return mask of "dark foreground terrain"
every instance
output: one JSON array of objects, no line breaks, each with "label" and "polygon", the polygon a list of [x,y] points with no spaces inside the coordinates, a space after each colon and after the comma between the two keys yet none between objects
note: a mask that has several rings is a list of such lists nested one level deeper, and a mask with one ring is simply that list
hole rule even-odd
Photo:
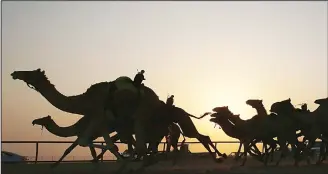
[{"label": "dark foreground terrain", "polygon": [[[171,161],[160,162],[157,164],[146,169],[143,173],[146,174],[233,174],[254,174],[258,173],[265,174],[310,174],[328,174],[328,165],[324,164],[319,166],[315,165],[307,165],[303,163],[298,167],[294,167],[291,161],[283,161],[280,166],[276,167],[271,165],[266,167],[260,163],[251,159],[249,159],[244,167],[239,166],[240,163],[230,159],[226,160],[222,163],[215,163],[209,159],[195,159],[191,160],[186,160],[180,161],[173,167]],[[88,163],[62,163],[56,169],[51,169],[49,163],[31,164],[2,164],[2,173],[7,174],[56,174],[63,174],[67,173],[72,174],[105,174],[115,173],[118,167],[118,164],[114,162],[105,162],[96,164]],[[132,169],[140,166],[140,162],[136,162],[129,164],[128,169]]]}]

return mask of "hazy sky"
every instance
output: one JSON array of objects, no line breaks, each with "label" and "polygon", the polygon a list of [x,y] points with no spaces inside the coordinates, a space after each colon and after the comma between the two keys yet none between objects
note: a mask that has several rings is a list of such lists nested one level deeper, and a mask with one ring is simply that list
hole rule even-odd
[{"label": "hazy sky", "polygon": [[[174,94],[176,105],[195,115],[199,115],[217,106],[227,105],[235,113],[246,119],[256,114],[255,110],[244,103],[248,99],[263,99],[267,110],[273,102],[290,98],[295,105],[306,101],[312,111],[317,107],[313,102],[317,98],[327,97],[327,2],[163,2],[93,2],[2,2],[2,122],[3,140],[66,140],[62,138],[57,138],[46,131],[41,135],[40,127],[33,127],[31,123],[34,118],[49,115],[60,125],[65,126],[70,125],[80,117],[56,109],[37,92],[27,87],[25,83],[11,78],[10,73],[16,70],[31,70],[42,68],[51,81],[62,94],[71,95],[83,93],[91,84],[102,81],[110,81],[124,74],[133,78],[138,69],[145,69],[145,84],[155,90],[162,100],[166,100],[167,94]],[[195,123],[200,132],[211,136],[212,140],[231,140],[205,118]]]}]

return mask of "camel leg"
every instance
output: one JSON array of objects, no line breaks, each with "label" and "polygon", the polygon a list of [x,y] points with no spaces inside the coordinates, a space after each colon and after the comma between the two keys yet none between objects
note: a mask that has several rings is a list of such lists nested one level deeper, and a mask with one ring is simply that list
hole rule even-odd
[{"label": "camel leg", "polygon": [[311,163],[310,156],[311,152],[311,148],[312,148],[315,142],[315,139],[311,139],[313,138],[309,139],[309,142],[306,148],[305,153],[307,160],[307,164],[310,165]]},{"label": "camel leg", "polygon": [[[101,151],[102,150],[100,154],[95,158],[91,161],[94,162],[95,162],[99,161],[100,157],[101,159],[105,153],[106,153],[107,149],[103,149],[102,147]],[[119,134],[115,134],[115,135],[111,137],[111,139],[113,142],[117,142],[120,138]],[[91,148],[95,149],[93,148],[95,147],[91,147],[89,146],[89,147],[91,151]],[[114,148],[118,149],[118,148],[115,144],[116,147]]]},{"label": "camel leg", "polygon": [[[225,153],[223,154],[219,152],[213,144],[209,136],[201,135],[203,134],[198,134],[197,138],[203,145],[208,151],[211,155],[213,159],[217,162],[221,162],[221,159],[216,159],[216,155],[217,154],[222,157],[227,158],[227,155]],[[214,155],[210,148],[210,145],[214,150],[217,153],[215,154]]]},{"label": "camel leg", "polygon": [[282,151],[280,156],[276,163],[276,165],[277,167],[280,163],[281,160],[283,160],[281,159],[285,157],[285,153],[287,149],[288,150],[286,146],[286,140],[278,137],[278,143],[280,147],[280,148]]},{"label": "camel leg", "polygon": [[307,153],[307,149],[304,144],[300,142],[296,139],[291,143],[291,145],[296,147],[295,150],[294,155],[294,159],[295,161],[294,166],[298,166],[299,161],[300,163],[301,157],[301,151],[305,152],[306,155]]},{"label": "camel leg", "polygon": [[323,153],[323,156],[321,160],[321,163],[326,160],[328,153],[328,144],[326,141],[325,143],[325,153]]},{"label": "camel leg", "polygon": [[[107,115],[112,114],[113,116],[111,117],[114,117],[113,113],[110,111],[106,111],[107,114],[105,116],[105,109],[101,108],[97,110],[98,112],[93,114],[94,118],[90,120],[88,125],[78,138],[77,141],[80,146],[85,147],[91,144],[90,143],[89,141],[93,136],[95,132],[102,131],[102,136],[103,136],[106,143],[106,148],[115,155],[118,160],[123,160],[123,159],[117,150],[116,146],[112,140],[110,139],[109,134],[111,133],[108,129],[109,124],[108,126],[106,123],[107,119],[106,118]],[[90,145],[92,146],[97,147],[92,144]]]},{"label": "camel leg", "polygon": [[121,155],[119,154],[118,149],[113,149],[113,145],[115,146],[114,148],[117,147],[112,141],[108,133],[106,132],[102,135],[106,143],[107,149],[111,151],[117,158],[118,161],[119,159],[122,163],[118,170],[118,173],[122,172],[122,171],[125,167],[127,165],[127,161],[123,159]]},{"label": "camel leg", "polygon": [[[179,137],[178,139],[177,137],[176,142],[173,143],[173,149],[174,147],[173,152],[174,156],[173,161],[173,165],[176,165],[178,157],[179,159],[181,154],[179,149],[178,148],[178,141]],[[184,138],[180,145],[180,147],[181,145],[180,150],[181,148],[184,144],[186,140],[184,136],[183,138]]]},{"label": "camel leg", "polygon": [[94,159],[90,161],[94,163],[98,162],[97,154],[95,148],[90,146],[89,147],[90,151],[93,158]]},{"label": "camel leg", "polygon": [[217,149],[212,142],[209,136],[204,136],[206,135],[199,134],[199,137],[204,140],[204,142],[208,143],[208,145],[210,145],[214,150],[218,156],[221,156],[225,158],[226,160],[227,156],[224,152],[223,154],[217,150]]},{"label": "camel leg", "polygon": [[[252,155],[252,156],[256,156],[259,157],[255,154],[256,152],[260,153],[260,152],[256,146],[256,144],[257,140],[251,140],[253,141],[246,140],[248,141],[243,141],[244,151],[243,153],[244,159],[241,165],[242,166],[244,166],[247,160],[247,155],[248,153]],[[255,153],[250,152],[252,151],[252,147],[254,147],[254,151]]]},{"label": "camel leg", "polygon": [[172,145],[170,140],[167,140],[166,152],[169,153]]},{"label": "camel leg", "polygon": [[138,157],[139,156],[143,156],[147,153],[146,140],[145,133],[145,129],[144,131],[145,126],[143,122],[145,121],[143,120],[136,119],[134,122],[134,127],[136,143],[136,147],[135,149]]},{"label": "camel leg", "polygon": [[243,144],[241,140],[240,141],[238,150],[234,159],[237,161],[239,160],[240,156],[241,155],[239,155],[241,150],[242,144]]},{"label": "camel leg", "polygon": [[72,150],[78,145],[77,140],[76,141],[72,143],[72,145],[67,148],[64,153],[59,160],[55,162],[55,163],[51,165],[51,168],[53,168],[59,165],[59,164]]},{"label": "camel leg", "polygon": [[178,136],[175,140],[175,137],[172,143],[174,158],[173,156],[173,161],[172,165],[176,165],[178,157],[179,157],[178,142],[179,137]]},{"label": "camel leg", "polygon": [[271,157],[270,162],[273,162],[274,154],[275,151],[277,147],[277,141],[275,140],[273,140],[274,142],[271,147],[270,155]]},{"label": "camel leg", "polygon": [[277,149],[277,144],[275,143],[271,145],[271,147],[270,151],[268,155],[268,158],[270,155],[271,159],[270,157],[270,162],[273,162],[274,160],[274,154],[276,147]]},{"label": "camel leg", "polygon": [[320,152],[319,157],[316,163],[318,165],[322,163],[324,160],[325,162],[328,152],[328,144],[326,140],[322,140],[321,144],[320,145]]},{"label": "camel leg", "polygon": [[244,154],[243,152],[244,157],[243,161],[241,165],[242,166],[244,166],[247,160],[247,153],[250,149],[251,146],[250,146],[248,142],[246,142],[243,144],[244,148]]},{"label": "camel leg", "polygon": [[264,165],[267,166],[269,155],[270,157],[271,151],[269,151],[273,148],[271,146],[269,147],[268,148],[266,143],[263,143],[263,146],[265,146],[265,150],[263,155],[264,159]]},{"label": "camel leg", "polygon": [[322,161],[320,160],[322,159],[325,152],[324,153],[325,147],[325,145],[323,141],[322,141],[320,145],[320,153],[316,163],[317,165],[321,164]]},{"label": "camel leg", "polygon": [[[271,156],[271,163],[273,160],[274,150],[277,146],[277,142],[275,140],[268,138],[270,139],[268,139],[264,141],[263,140],[263,144],[265,147],[265,151],[264,155],[265,157],[264,164],[267,165],[269,157]],[[267,147],[269,144],[269,148]]]},{"label": "camel leg", "polygon": [[142,166],[135,171],[134,172],[134,173],[138,173],[142,172],[145,168],[155,164],[158,162],[157,156],[156,156],[158,152],[158,146],[160,143],[160,141],[164,138],[162,137],[161,136],[160,140],[151,140],[149,143],[149,149],[153,152],[148,156],[144,156],[144,160],[142,162]]}]

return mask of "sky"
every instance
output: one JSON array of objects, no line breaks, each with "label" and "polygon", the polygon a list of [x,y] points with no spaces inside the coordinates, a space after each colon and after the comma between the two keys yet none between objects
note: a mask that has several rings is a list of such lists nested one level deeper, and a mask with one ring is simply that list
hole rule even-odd
[{"label": "sky", "polygon": [[[29,88],[21,81],[13,80],[10,75],[14,70],[34,70],[38,68],[45,70],[47,76],[60,92],[66,95],[74,95],[82,93],[94,83],[113,80],[120,76],[134,77],[138,70],[144,69],[146,81],[144,83],[155,91],[161,100],[166,100],[167,94],[175,94],[175,105],[197,116],[217,106],[228,106],[233,113],[240,114],[242,119],[248,119],[256,114],[255,110],[244,103],[249,99],[262,99],[267,111],[272,103],[290,98],[293,104],[308,103],[309,110],[313,110],[318,106],[312,102],[317,99],[327,97],[327,2],[199,2],[195,1],[185,2],[87,2],[2,2],[2,140],[74,140],[75,138],[59,138],[31,124],[33,119],[49,115],[61,126],[71,125],[78,120],[80,116],[63,112],[55,108],[37,92]],[[209,122],[209,117],[201,120],[193,120],[201,134],[209,135],[212,140],[233,140]]]}]

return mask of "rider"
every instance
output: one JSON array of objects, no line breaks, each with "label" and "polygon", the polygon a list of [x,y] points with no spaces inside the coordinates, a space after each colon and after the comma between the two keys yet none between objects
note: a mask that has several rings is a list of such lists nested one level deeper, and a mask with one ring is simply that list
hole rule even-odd
[{"label": "rider", "polygon": [[173,106],[174,102],[174,95],[172,95],[168,98],[167,99],[166,104],[169,106]]},{"label": "rider", "polygon": [[301,110],[307,112],[309,111],[307,107],[307,104],[305,103],[301,106]]},{"label": "rider", "polygon": [[144,78],[144,74],[145,72],[146,71],[142,70],[136,74],[134,78],[134,82],[133,80],[135,86],[139,88],[142,84],[142,81],[147,79]]}]

